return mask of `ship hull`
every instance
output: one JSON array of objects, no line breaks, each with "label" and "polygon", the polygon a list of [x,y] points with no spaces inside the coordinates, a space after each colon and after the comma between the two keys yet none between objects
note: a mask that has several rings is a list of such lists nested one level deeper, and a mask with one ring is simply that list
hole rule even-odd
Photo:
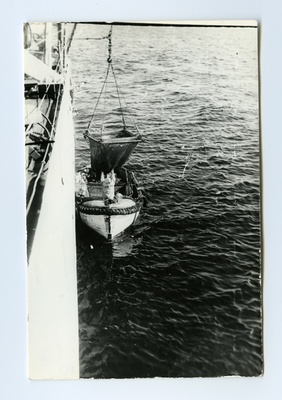
[{"label": "ship hull", "polygon": [[56,124],[56,140],[52,147],[46,180],[42,197],[40,211],[29,256],[27,273],[28,295],[28,315],[29,379],[79,379],[79,353],[77,287],[76,263],[75,228],[74,179],[75,172],[74,165],[74,131],[69,76],[67,75]]}]

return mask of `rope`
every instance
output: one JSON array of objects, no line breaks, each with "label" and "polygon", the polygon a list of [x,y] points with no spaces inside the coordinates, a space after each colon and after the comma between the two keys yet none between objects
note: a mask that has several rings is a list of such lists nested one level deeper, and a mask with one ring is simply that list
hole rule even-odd
[{"label": "rope", "polygon": [[111,25],[110,31],[108,37],[109,42],[108,47],[108,51],[109,53],[108,58],[107,60],[111,67],[111,70],[113,75],[116,88],[118,96],[119,103],[121,112],[122,119],[124,127],[126,127],[126,125],[122,109],[122,105],[121,103],[119,90],[116,77],[114,71],[112,61],[112,27]]},{"label": "rope", "polygon": [[[112,25],[110,31],[108,35],[102,38],[97,38],[99,39],[103,39],[107,38],[109,40],[108,51],[109,53],[107,61],[108,61],[108,65],[105,78],[100,92],[93,112],[88,125],[85,133],[84,136],[86,138],[89,132],[90,127],[94,118],[97,107],[101,98],[103,92],[106,85],[109,72],[111,63],[112,62],[111,55],[111,45],[112,47],[111,41],[112,29]],[[101,135],[102,137],[103,126],[103,122],[102,123],[101,131]],[[104,102],[104,112],[105,110],[105,101]],[[106,101],[106,93],[105,95],[105,99]],[[103,115],[103,119],[104,121],[104,113]]]},{"label": "rope", "polygon": [[100,92],[95,106],[84,136],[85,138],[88,136],[90,127],[94,118],[96,111],[102,95],[105,90],[104,104],[103,117],[101,131],[101,135],[102,137],[105,112],[106,95],[107,91],[107,86],[106,86],[110,70],[111,70],[114,80],[115,86],[117,91],[119,104],[120,107],[122,120],[124,127],[126,127],[124,116],[122,111],[122,107],[119,90],[116,77],[114,71],[112,63],[112,25],[109,32],[109,33],[106,37],[100,38],[102,39],[107,38],[109,42],[108,45],[108,57],[107,59],[108,65],[105,78]]},{"label": "rope", "polygon": [[[124,208],[119,208],[113,207],[113,208],[102,206],[91,206],[85,205],[82,203],[77,203],[77,208],[79,212],[84,214],[91,215],[109,215],[107,216],[116,215],[129,215],[137,212],[141,209],[143,202],[142,204],[142,199],[137,199],[134,205]],[[84,199],[84,203],[85,202],[90,199]]]},{"label": "rope", "polygon": [[125,107],[128,111],[131,119],[131,123],[135,126],[139,136],[139,138],[142,138],[142,136],[137,123],[133,116],[133,111],[130,110],[132,110],[131,107],[129,107],[125,99],[125,98],[121,92],[121,96],[124,102],[125,106]]},{"label": "rope", "polygon": [[67,49],[67,55],[69,51],[72,43],[75,32],[77,27],[77,23],[74,23],[73,29],[70,37],[68,42]]},{"label": "rope", "polygon": [[112,64],[110,64],[115,83],[118,96],[119,103],[121,112],[122,119],[124,127],[126,128],[126,125],[122,109],[122,106],[120,98],[120,94],[116,78]]},{"label": "rope", "polygon": [[[100,92],[93,112],[92,114],[84,136],[85,138],[88,137],[90,127],[94,118],[96,111],[102,95],[104,92],[104,104],[102,124],[101,131],[101,136],[102,138],[105,113],[105,109],[107,90],[107,82],[110,70],[112,73],[116,90],[117,91],[118,99],[120,110],[122,121],[124,128],[127,128],[126,122],[121,101],[121,97],[122,98],[127,109],[130,110],[126,103],[124,97],[120,91],[117,80],[113,65],[112,58],[112,25],[109,32],[107,36],[100,38],[92,38],[98,40],[108,38],[108,55],[107,59],[108,65],[105,78]],[[136,130],[141,138],[141,134],[131,112],[129,111],[130,118],[132,123],[136,126]]]},{"label": "rope", "polygon": [[101,127],[101,140],[103,136],[104,123],[105,115],[106,102],[107,90],[107,82],[106,80],[105,89],[104,100],[104,104],[103,117]]},{"label": "rope", "polygon": [[107,62],[110,63],[112,62],[111,54],[112,44],[112,27],[111,25],[110,31],[108,35],[108,42],[109,40],[108,47],[108,54],[109,52]]},{"label": "rope", "polygon": [[104,82],[103,83],[102,88],[99,95],[93,112],[89,123],[86,130],[85,135],[86,137],[89,132],[90,126],[94,118],[95,113],[99,102],[105,86],[109,72],[110,66],[110,64],[109,63],[107,70]]}]

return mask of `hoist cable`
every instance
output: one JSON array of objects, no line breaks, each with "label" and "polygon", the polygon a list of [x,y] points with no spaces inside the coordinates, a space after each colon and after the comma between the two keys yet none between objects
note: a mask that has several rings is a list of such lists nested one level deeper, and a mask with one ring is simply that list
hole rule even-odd
[{"label": "hoist cable", "polygon": [[108,65],[105,78],[99,95],[93,112],[89,123],[84,136],[88,136],[89,131],[91,124],[93,120],[99,103],[102,95],[105,90],[104,107],[102,122],[101,135],[102,137],[105,114],[106,91],[107,87],[107,82],[110,70],[110,68],[113,76],[116,89],[120,108],[121,116],[124,128],[126,128],[126,124],[124,116],[123,111],[121,100],[121,96],[118,85],[117,81],[112,62],[112,25],[109,32],[109,33],[107,37],[109,42],[108,45],[108,57],[107,59]]},{"label": "hoist cable", "polygon": [[112,64],[111,65],[112,72],[114,79],[115,83],[118,96],[119,106],[120,104],[121,115],[124,127],[126,128],[126,125],[124,117],[123,112],[120,96],[120,94],[116,78]]},{"label": "hoist cable", "polygon": [[93,112],[91,117],[90,121],[86,130],[86,134],[88,134],[90,127],[91,124],[93,120],[97,107],[101,97],[104,90],[105,85],[107,81],[107,79],[109,72],[110,68],[110,64],[109,64],[107,69],[105,78],[99,95]]},{"label": "hoist cable", "polygon": [[101,129],[101,140],[103,137],[103,130],[104,126],[105,112],[106,103],[107,91],[107,80],[105,86],[104,102],[104,107],[102,120]]}]

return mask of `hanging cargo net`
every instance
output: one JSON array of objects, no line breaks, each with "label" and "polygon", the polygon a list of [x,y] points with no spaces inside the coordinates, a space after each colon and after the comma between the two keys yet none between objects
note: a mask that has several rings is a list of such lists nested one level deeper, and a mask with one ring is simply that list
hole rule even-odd
[{"label": "hanging cargo net", "polygon": [[107,69],[105,78],[96,104],[85,134],[86,137],[91,137],[105,141],[112,139],[114,139],[130,137],[141,138],[139,130],[130,110],[125,101],[118,86],[117,80],[113,66],[111,53],[112,49],[112,26],[107,37],[109,42],[108,47]]}]

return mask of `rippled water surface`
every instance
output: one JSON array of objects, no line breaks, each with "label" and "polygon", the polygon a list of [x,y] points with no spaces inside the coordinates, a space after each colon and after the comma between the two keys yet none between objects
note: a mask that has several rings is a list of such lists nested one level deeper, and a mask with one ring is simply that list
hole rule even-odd
[{"label": "rippled water surface", "polygon": [[[109,378],[142,377],[180,377],[238,375],[251,376],[260,374],[262,369],[261,328],[260,200],[257,32],[256,28],[222,28],[113,26],[113,62],[122,95],[131,108],[145,140],[138,146],[127,165],[146,189],[149,204],[144,208],[136,225],[112,245],[105,242],[79,224],[77,226],[77,259],[80,333],[80,359],[81,377]],[[73,78],[76,134],[76,168],[89,162],[88,144],[82,136],[88,124],[106,72],[107,41],[89,39],[108,35],[109,27],[104,25],[78,25],[71,51]]]}]

